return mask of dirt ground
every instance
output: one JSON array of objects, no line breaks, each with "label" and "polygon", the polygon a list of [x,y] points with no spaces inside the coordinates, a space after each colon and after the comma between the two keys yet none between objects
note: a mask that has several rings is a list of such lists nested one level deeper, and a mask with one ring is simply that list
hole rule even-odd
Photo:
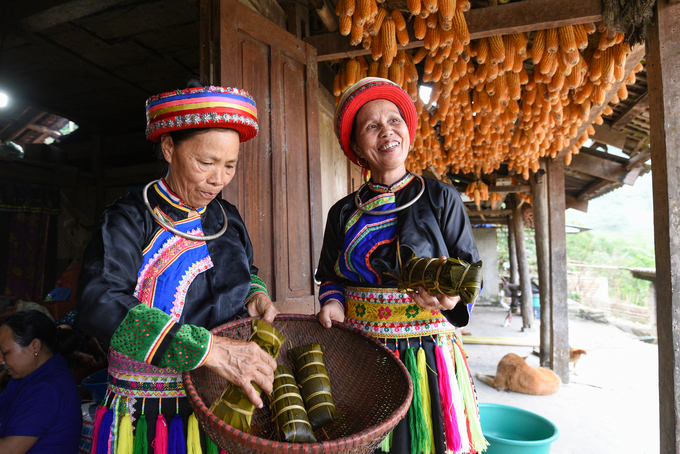
[{"label": "dirt ground", "polygon": [[[573,347],[589,350],[586,356],[582,356],[574,373],[570,371],[570,382],[563,385],[557,393],[547,396],[536,396],[507,392],[500,392],[480,381],[475,381],[480,402],[503,404],[518,407],[544,416],[555,424],[561,433],[552,447],[551,454],[588,454],[613,453],[650,454],[659,452],[658,349],[656,345],[646,343],[610,324],[597,323],[570,316],[569,327],[570,342]],[[539,338],[540,322],[535,319],[530,332],[521,332],[522,323],[521,316],[515,315],[509,327],[502,327],[507,312],[500,307],[476,306],[473,311],[470,323],[466,330],[475,336]],[[538,357],[532,354],[533,347],[496,346],[467,344],[465,348],[469,356],[468,362],[473,375],[477,373],[494,375],[498,361],[509,352],[528,357],[529,365],[538,366]]]}]

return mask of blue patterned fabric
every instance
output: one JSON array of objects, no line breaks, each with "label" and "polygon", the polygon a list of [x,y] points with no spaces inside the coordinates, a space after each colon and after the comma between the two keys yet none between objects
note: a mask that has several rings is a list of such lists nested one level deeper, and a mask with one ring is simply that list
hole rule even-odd
[{"label": "blue patterned fabric", "polygon": [[[139,300],[151,307],[157,308],[170,315],[175,322],[179,322],[185,303],[188,289],[195,277],[213,267],[205,241],[194,241],[180,237],[165,229],[161,229],[153,237],[150,243],[143,251],[143,263],[137,274],[138,279],[134,294]],[[203,235],[200,216],[197,215],[180,221],[173,221],[156,206],[155,211],[161,217],[172,223],[176,229],[195,235]],[[162,181],[152,186],[163,198],[172,200],[173,195]]]}]

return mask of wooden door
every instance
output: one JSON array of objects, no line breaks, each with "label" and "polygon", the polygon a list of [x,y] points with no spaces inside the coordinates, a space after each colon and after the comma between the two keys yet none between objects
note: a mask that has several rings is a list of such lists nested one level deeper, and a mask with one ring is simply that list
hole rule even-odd
[{"label": "wooden door", "polygon": [[316,301],[313,274],[319,257],[322,235],[319,160],[318,117],[316,95],[317,80],[316,50],[236,0],[202,0],[201,5],[202,71],[213,83],[225,86],[236,86],[247,90],[255,99],[258,111],[259,131],[257,137],[242,146],[236,177],[224,191],[223,196],[238,207],[250,235],[254,250],[254,263],[260,270],[259,275],[267,284],[272,298],[281,312],[313,313]]}]

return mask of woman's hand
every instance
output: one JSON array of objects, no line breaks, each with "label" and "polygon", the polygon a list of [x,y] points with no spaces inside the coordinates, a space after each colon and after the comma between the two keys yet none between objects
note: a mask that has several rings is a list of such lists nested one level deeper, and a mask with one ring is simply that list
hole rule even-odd
[{"label": "woman's hand", "polygon": [[248,314],[252,317],[261,316],[263,321],[268,324],[272,323],[274,319],[279,313],[278,309],[274,305],[269,297],[263,293],[256,293],[247,305]]},{"label": "woman's hand", "polygon": [[454,308],[461,300],[460,296],[449,297],[443,294],[433,294],[426,292],[423,287],[419,286],[415,292],[408,292],[409,295],[419,307],[425,310],[449,310]]},{"label": "woman's hand", "polygon": [[[452,310],[461,300],[460,296],[449,297],[443,294],[433,294],[426,292],[422,286],[418,286],[415,292],[408,292],[409,295],[419,307],[425,310]],[[446,260],[447,256],[441,256],[440,259]]]},{"label": "woman's hand", "polygon": [[329,329],[332,325],[332,321],[344,322],[345,317],[344,312],[344,308],[342,304],[337,300],[329,300],[321,309],[318,315],[319,322],[325,327]]},{"label": "woman's hand", "polygon": [[206,361],[205,365],[229,382],[242,388],[250,401],[259,408],[263,407],[263,402],[251,382],[254,382],[261,387],[264,392],[270,394],[273,390],[274,371],[277,365],[275,360],[255,343],[241,340],[230,339],[225,337],[214,336],[212,350]]}]

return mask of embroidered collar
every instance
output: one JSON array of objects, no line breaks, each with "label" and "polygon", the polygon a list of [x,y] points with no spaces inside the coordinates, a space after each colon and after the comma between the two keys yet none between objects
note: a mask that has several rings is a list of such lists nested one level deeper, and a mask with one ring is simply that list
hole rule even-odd
[{"label": "embroidered collar", "polygon": [[[176,208],[183,211],[188,213],[195,210],[184,203],[170,188],[164,178],[163,178],[157,182],[154,187],[158,194],[171,205]],[[204,206],[194,211],[201,215],[205,212],[206,206]]]},{"label": "embroidered collar", "polygon": [[408,171],[405,176],[390,186],[369,181],[368,184],[369,189],[375,192],[382,193],[395,193],[405,187],[413,180],[414,176]]}]

